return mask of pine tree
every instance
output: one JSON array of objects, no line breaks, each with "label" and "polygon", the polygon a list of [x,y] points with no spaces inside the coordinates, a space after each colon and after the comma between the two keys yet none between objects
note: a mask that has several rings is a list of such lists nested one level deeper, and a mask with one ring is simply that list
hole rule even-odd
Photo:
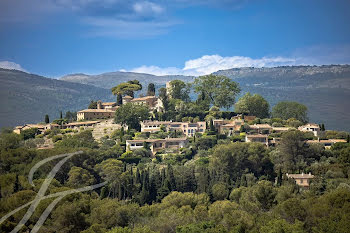
[{"label": "pine tree", "polygon": [[48,124],[50,122],[49,117],[49,115],[47,113],[45,116],[45,123]]}]

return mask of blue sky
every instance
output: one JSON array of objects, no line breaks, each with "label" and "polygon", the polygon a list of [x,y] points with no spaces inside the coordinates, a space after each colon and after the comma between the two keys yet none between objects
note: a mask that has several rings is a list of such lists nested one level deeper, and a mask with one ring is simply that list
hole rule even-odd
[{"label": "blue sky", "polygon": [[267,66],[310,64],[350,64],[350,2],[346,0],[274,0],[171,0],[150,1],[136,0],[0,0],[0,67],[19,69],[50,77],[59,77],[66,74],[81,72],[91,74],[120,70],[151,73],[160,75],[165,74],[175,74],[198,75],[210,73],[220,69],[248,66],[262,67]]}]

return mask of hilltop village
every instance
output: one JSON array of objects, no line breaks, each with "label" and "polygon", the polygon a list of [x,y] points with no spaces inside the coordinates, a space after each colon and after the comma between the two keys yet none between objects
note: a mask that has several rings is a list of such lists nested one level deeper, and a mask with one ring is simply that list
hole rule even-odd
[{"label": "hilltop village", "polygon": [[[191,84],[175,79],[157,90],[152,82],[145,88],[136,80],[122,83],[111,89],[117,102],[105,102],[93,99],[87,107],[77,112],[60,113],[60,118],[51,121],[49,115],[43,116],[44,122],[19,126],[0,134],[2,177],[7,177],[8,183],[2,182],[1,191],[2,198],[10,203],[27,198],[25,192],[35,192],[34,188],[25,180],[26,173],[35,162],[53,155],[81,150],[83,154],[72,160],[65,170],[57,175],[52,190],[85,186],[107,181],[108,185],[93,192],[77,195],[73,201],[64,202],[52,213],[52,217],[59,217],[61,222],[55,223],[51,220],[46,223],[45,232],[67,232],[202,232],[327,232],[325,226],[341,221],[345,224],[333,225],[334,232],[346,232],[350,197],[350,153],[349,132],[326,129],[326,124],[308,122],[307,107],[300,103],[284,101],[272,107],[261,95],[246,93],[240,94],[239,85],[225,76],[208,75],[199,77]],[[18,219],[12,219],[1,229],[8,230]],[[17,206],[8,203],[0,212],[5,212]],[[36,178],[39,183],[45,174],[40,172]],[[319,217],[319,208],[327,210]],[[75,214],[66,217],[67,212]],[[196,99],[190,98],[195,93]]]}]

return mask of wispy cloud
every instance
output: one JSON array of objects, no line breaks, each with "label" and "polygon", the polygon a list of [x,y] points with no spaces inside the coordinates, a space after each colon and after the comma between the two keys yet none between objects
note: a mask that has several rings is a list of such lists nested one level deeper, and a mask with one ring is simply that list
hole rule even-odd
[{"label": "wispy cloud", "polygon": [[0,61],[0,68],[14,70],[18,70],[22,71],[27,72],[24,68],[20,67],[22,66],[18,64],[13,62],[7,61]]},{"label": "wispy cloud", "polygon": [[37,20],[41,18],[70,14],[77,17],[79,23],[87,25],[87,34],[96,36],[124,38],[145,37],[151,37],[166,33],[175,25],[183,20],[174,17],[174,11],[180,8],[185,8],[195,6],[216,6],[228,9],[233,9],[242,5],[249,0],[165,0],[33,0],[29,1],[25,0],[0,0],[0,23],[19,22],[29,23],[33,18]]},{"label": "wispy cloud", "polygon": [[254,59],[249,57],[237,56],[227,57],[223,57],[219,55],[206,55],[196,59],[185,61],[184,67],[180,68],[174,67],[167,67],[163,68],[156,66],[143,66],[135,68],[129,71],[143,73],[149,73],[157,75],[175,75],[179,74],[186,75],[193,75],[195,76],[209,74],[221,70],[242,67],[270,67],[286,65],[294,65],[298,63],[298,59],[293,58],[281,57],[265,57]]}]

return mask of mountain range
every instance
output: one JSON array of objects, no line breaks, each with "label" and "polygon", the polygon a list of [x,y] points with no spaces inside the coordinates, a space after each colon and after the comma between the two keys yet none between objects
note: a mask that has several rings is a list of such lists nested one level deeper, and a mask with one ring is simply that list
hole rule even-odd
[{"label": "mountain range", "polygon": [[[144,88],[140,93],[145,93],[148,83],[155,83],[156,88],[164,86],[167,81],[178,79],[188,82],[193,81],[194,77],[177,75],[161,76],[128,72],[110,72],[97,75],[77,74],[72,74],[64,76],[58,80],[14,70],[8,70],[0,69],[0,88],[2,107],[0,111],[0,127],[42,121],[45,114],[49,114],[52,119],[57,117],[60,111],[74,111],[85,108],[91,100],[97,100],[110,101],[116,99],[111,95],[110,88],[122,82],[136,79],[140,81]],[[239,83],[242,90],[240,96],[248,92],[260,94],[269,101],[272,106],[281,101],[299,101],[308,107],[310,121],[325,124],[328,129],[346,130],[350,132],[350,126],[348,122],[350,118],[350,65],[326,65],[324,66],[291,66],[267,68],[237,68],[215,72],[214,74],[224,75]]]}]

